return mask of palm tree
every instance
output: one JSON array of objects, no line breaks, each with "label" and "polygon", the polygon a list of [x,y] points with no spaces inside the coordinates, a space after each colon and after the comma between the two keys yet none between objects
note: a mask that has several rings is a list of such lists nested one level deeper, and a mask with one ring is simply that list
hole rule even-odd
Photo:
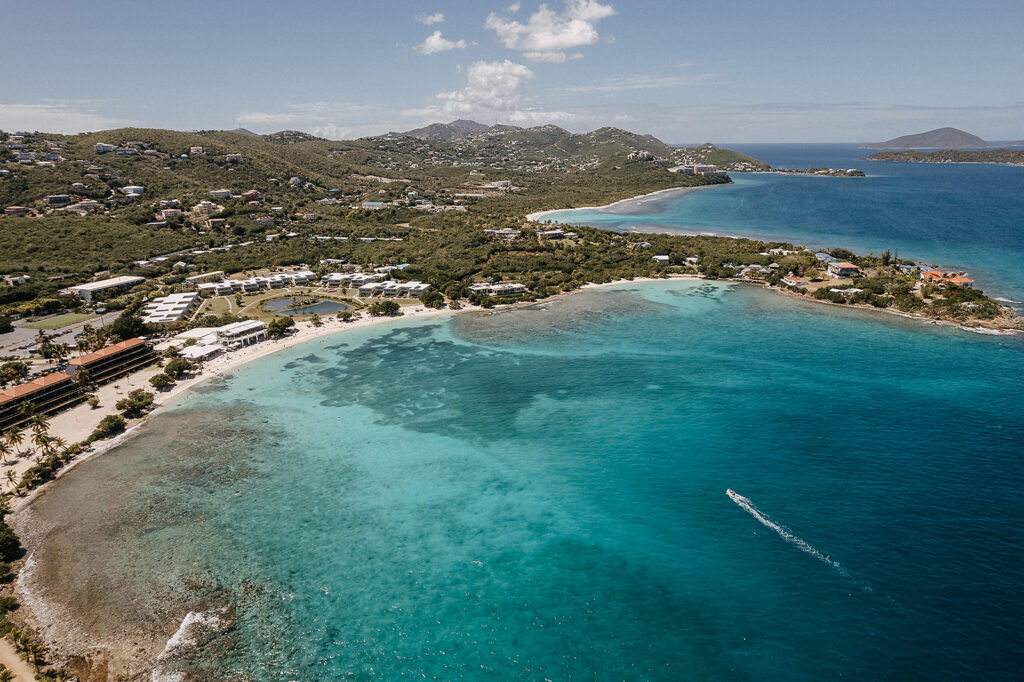
[{"label": "palm tree", "polygon": [[5,474],[5,478],[11,486],[12,491],[16,489],[17,481],[17,475],[13,470],[8,470]]},{"label": "palm tree", "polygon": [[45,453],[49,452],[50,444],[50,438],[45,432],[37,431],[33,436],[32,441],[34,445]]},{"label": "palm tree", "polygon": [[20,447],[24,441],[24,437],[20,431],[14,427],[8,429],[5,437],[8,445],[20,451]]},{"label": "palm tree", "polygon": [[7,460],[8,456],[12,454],[12,448],[10,444],[5,440],[0,440],[0,463],[7,464],[8,462]]},{"label": "palm tree", "polygon": [[55,450],[59,450],[63,451],[67,449],[67,442],[63,437],[57,436],[52,439],[52,443]]},{"label": "palm tree", "polygon": [[0,665],[0,682],[10,682],[14,679],[14,675],[12,671],[5,666]]},{"label": "palm tree", "polygon": [[33,431],[37,433],[46,433],[49,429],[49,421],[48,417],[42,414],[36,414],[32,416],[31,423]]}]

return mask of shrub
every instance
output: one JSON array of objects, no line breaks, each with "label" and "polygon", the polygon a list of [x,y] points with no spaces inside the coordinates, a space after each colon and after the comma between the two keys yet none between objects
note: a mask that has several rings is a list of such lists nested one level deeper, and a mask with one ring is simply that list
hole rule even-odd
[{"label": "shrub", "polygon": [[124,415],[130,418],[140,417],[151,408],[154,398],[153,394],[142,389],[137,389],[130,392],[127,397],[120,400],[116,403],[116,408],[124,413]]},{"label": "shrub", "polygon": [[125,427],[125,421],[123,417],[119,415],[108,415],[103,418],[87,440],[90,443],[102,439],[110,437],[124,431]]}]

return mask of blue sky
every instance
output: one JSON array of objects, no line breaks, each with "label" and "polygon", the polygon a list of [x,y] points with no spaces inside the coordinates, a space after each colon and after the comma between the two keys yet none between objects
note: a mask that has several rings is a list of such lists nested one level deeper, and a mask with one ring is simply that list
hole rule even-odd
[{"label": "blue sky", "polygon": [[553,0],[549,2],[383,2],[218,0],[106,1],[0,0],[3,48],[0,66],[0,128],[74,132],[130,125],[180,129],[245,127],[258,132],[297,128],[336,139],[409,129],[424,123],[462,118],[526,125],[552,122],[577,132],[610,125],[655,135],[669,142],[870,142],[950,124],[993,140],[1024,139],[1024,2],[991,0],[969,3],[940,0],[689,1]]}]

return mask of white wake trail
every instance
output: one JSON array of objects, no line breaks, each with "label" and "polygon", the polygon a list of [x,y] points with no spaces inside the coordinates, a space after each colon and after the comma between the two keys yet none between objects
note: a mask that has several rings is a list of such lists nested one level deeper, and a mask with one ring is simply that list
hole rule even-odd
[{"label": "white wake trail", "polygon": [[838,562],[832,559],[772,520],[755,507],[749,499],[731,490],[727,490],[727,495],[740,507],[751,515],[766,527],[774,531],[787,542],[834,568],[845,577],[851,577],[846,569]]}]

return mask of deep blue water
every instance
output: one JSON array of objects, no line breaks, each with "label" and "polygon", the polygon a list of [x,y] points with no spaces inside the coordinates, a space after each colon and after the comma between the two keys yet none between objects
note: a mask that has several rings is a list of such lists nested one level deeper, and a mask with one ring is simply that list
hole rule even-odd
[{"label": "deep blue water", "polygon": [[813,247],[845,247],[861,253],[898,250],[901,257],[918,259],[944,268],[967,270],[986,294],[1024,301],[1024,167],[971,164],[913,164],[864,161],[870,150],[860,150],[854,145],[810,144],[806,145],[734,145],[730,147],[762,159],[776,167],[805,168],[821,166],[864,169],[869,178],[840,178],[753,174],[733,174],[735,184],[697,191],[681,197],[671,197],[617,205],[614,209],[567,211],[548,215],[545,219],[617,230],[707,232],[788,241]]}]

